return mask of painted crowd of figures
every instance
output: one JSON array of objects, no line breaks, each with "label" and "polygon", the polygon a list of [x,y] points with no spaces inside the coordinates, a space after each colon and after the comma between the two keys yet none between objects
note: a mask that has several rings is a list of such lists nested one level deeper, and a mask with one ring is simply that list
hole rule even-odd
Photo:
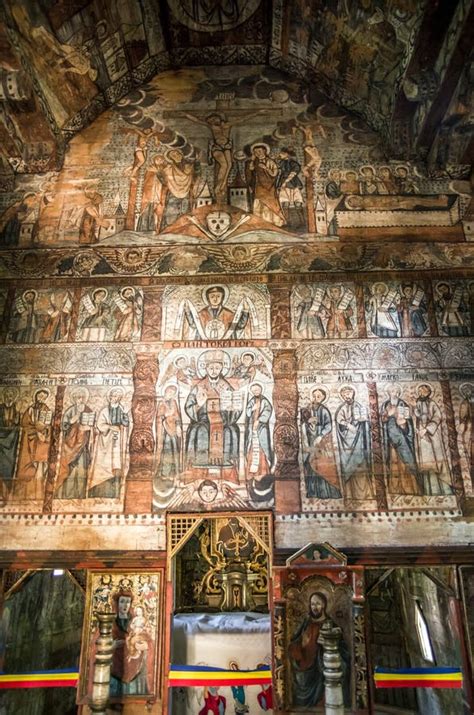
[{"label": "painted crowd of figures", "polygon": [[[273,440],[275,417],[271,364],[261,351],[236,349],[200,351],[194,348],[189,359],[178,351],[171,351],[159,377],[154,423],[155,455],[150,467],[154,492],[154,507],[158,510],[181,505],[210,507],[272,505],[276,458]],[[0,468],[3,503],[42,502],[48,482],[56,500],[106,500],[121,498],[129,463],[129,439],[131,432],[131,388],[82,386],[67,387],[54,442],[60,441],[56,465],[50,463],[55,418],[55,388],[31,389],[5,386],[0,400]],[[372,507],[376,496],[375,480],[378,468],[373,453],[373,420],[363,386],[308,386],[303,382],[299,388],[300,449],[303,493],[309,509],[313,500],[345,499]],[[437,383],[393,383],[377,385],[378,414],[377,421],[382,438],[383,470],[387,494],[411,497],[445,497],[454,494],[452,460],[444,403]],[[456,387],[455,417],[458,449],[469,474],[473,469],[474,384],[466,382]]]},{"label": "painted crowd of figures", "polygon": [[[311,389],[310,400],[300,410],[302,464],[304,473],[306,497],[321,499],[339,499],[344,496],[351,501],[369,501],[375,497],[374,471],[375,467],[372,453],[371,422],[366,400],[360,402],[353,386],[346,385],[339,389],[338,402],[333,401],[336,407],[330,411],[328,390],[322,387]],[[420,383],[413,392],[410,385],[402,391],[402,385],[391,383],[379,393],[379,421],[382,439],[387,491],[392,495],[415,496],[446,496],[453,493],[450,459],[445,421],[440,405],[435,397],[433,385]],[[464,386],[464,394],[459,413],[463,438],[468,427],[470,440],[472,425],[466,425],[467,412],[472,411],[472,385],[469,390]],[[463,439],[463,446],[470,451],[470,444]]]},{"label": "painted crowd of figures", "polygon": [[[291,297],[292,337],[303,340],[344,339],[364,336],[378,338],[416,338],[432,336],[464,337],[474,335],[474,281],[461,280],[431,281],[433,282],[377,282],[365,284],[361,293],[353,282],[325,282],[297,285],[293,288]],[[140,340],[144,313],[147,309],[147,289],[129,286],[122,287],[108,286],[81,290],[76,318],[72,321],[73,307],[78,297],[66,288],[16,290],[11,307],[6,341],[18,344],[67,342],[135,342]],[[244,286],[224,285],[169,287],[164,292],[162,302],[162,340],[271,339],[270,320],[271,299],[267,287],[254,284]],[[0,306],[6,304],[6,293],[1,293]]]}]

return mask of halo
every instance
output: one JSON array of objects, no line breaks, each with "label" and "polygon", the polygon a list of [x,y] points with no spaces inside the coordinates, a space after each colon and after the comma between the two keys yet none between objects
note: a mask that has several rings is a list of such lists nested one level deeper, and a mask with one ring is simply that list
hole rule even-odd
[{"label": "halo", "polygon": [[135,288],[132,286],[127,285],[120,289],[120,295],[123,299],[124,297],[124,291],[129,290],[131,290],[134,297],[136,296]]},{"label": "halo", "polygon": [[465,393],[466,388],[470,388],[471,392],[471,394],[474,393],[474,384],[472,383],[462,383],[459,387],[459,392],[463,398],[468,399],[468,395],[467,397]]},{"label": "halo", "polygon": [[261,147],[265,148],[269,156],[271,152],[271,150],[270,146],[267,143],[263,142],[254,142],[256,143],[252,144],[250,148],[252,153],[253,153],[255,148],[260,147]]},{"label": "halo", "polygon": [[323,399],[321,404],[325,403],[329,396],[329,392],[327,388],[322,386],[315,385],[312,389],[311,387],[310,394],[312,398],[313,393],[317,390],[323,393],[324,393],[324,399]]},{"label": "halo", "polygon": [[38,292],[35,290],[30,288],[25,290],[22,293],[22,299],[24,299],[24,296],[29,293],[35,294],[34,295],[34,299],[36,300],[38,296]]},{"label": "halo", "polygon": [[13,399],[15,400],[18,399],[19,395],[19,391],[17,387],[13,385],[8,385],[4,387],[2,391],[2,394],[4,397],[7,390],[13,391],[14,395]]},{"label": "halo", "polygon": [[50,395],[50,390],[44,387],[42,387],[35,390],[33,399],[36,401],[36,398],[39,393],[42,392],[46,393],[47,397],[46,398],[47,400]]},{"label": "halo", "polygon": [[113,386],[107,393],[107,398],[110,399],[111,394],[114,392],[120,392],[120,396],[123,397],[125,393],[125,391],[123,387],[121,386]]},{"label": "halo", "polygon": [[105,292],[105,297],[107,300],[108,296],[108,291],[106,288],[100,287],[93,290],[92,294],[92,298],[94,298],[98,292]]},{"label": "halo", "polygon": [[230,292],[228,287],[226,285],[218,284],[209,284],[204,287],[201,292],[202,301],[207,307],[208,303],[206,298],[206,294],[210,289],[215,288],[222,289],[224,293],[221,306],[222,305],[226,304],[228,300]]},{"label": "halo", "polygon": [[353,385],[347,384],[345,385],[344,385],[339,389],[339,393],[342,397],[342,392],[346,390],[351,390],[354,394],[355,396],[356,392],[356,391]]},{"label": "halo", "polygon": [[71,397],[79,393],[81,393],[85,395],[85,401],[89,400],[90,395],[89,391],[86,386],[76,385],[71,389],[70,393]]},{"label": "halo", "polygon": [[376,288],[379,286],[384,286],[385,290],[385,292],[388,292],[388,287],[386,283],[381,281],[380,281],[373,284],[371,289],[372,295],[375,295]]},{"label": "halo", "polygon": [[231,365],[231,360],[229,355],[226,351],[217,349],[211,349],[204,352],[198,357],[197,364],[197,375],[202,378],[206,376],[206,364],[214,361],[217,362],[222,362],[222,376],[226,377],[229,372]]}]

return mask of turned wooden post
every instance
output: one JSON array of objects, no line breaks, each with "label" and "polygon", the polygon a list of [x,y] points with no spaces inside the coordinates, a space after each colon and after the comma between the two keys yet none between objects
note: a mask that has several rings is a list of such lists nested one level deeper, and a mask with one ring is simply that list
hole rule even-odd
[{"label": "turned wooden post", "polygon": [[331,621],[327,620],[322,625],[318,641],[323,646],[323,670],[325,686],[325,711],[326,715],[344,715],[344,708],[342,682],[342,664],[339,649],[339,643],[342,633],[341,629],[333,625]]},{"label": "turned wooden post", "polygon": [[110,676],[113,648],[112,627],[116,616],[115,613],[95,611],[94,614],[98,621],[99,627],[99,636],[96,642],[96,652],[94,660],[94,664],[93,683],[91,701],[89,707],[92,712],[98,715],[106,715],[106,708],[109,697],[110,685]]}]

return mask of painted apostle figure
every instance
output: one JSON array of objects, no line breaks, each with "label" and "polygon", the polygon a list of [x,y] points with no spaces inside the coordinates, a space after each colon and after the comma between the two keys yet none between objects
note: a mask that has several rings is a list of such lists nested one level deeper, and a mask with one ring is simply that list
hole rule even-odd
[{"label": "painted apostle figure", "polygon": [[73,402],[65,411],[62,418],[61,425],[63,435],[59,468],[56,486],[56,497],[64,499],[76,498],[81,499],[86,497],[89,472],[92,459],[93,441],[93,430],[95,414],[87,404],[89,393],[85,387],[80,387],[73,390],[71,397]]},{"label": "painted apostle figure", "polygon": [[391,494],[412,495],[423,495],[422,486],[416,461],[414,428],[411,410],[407,402],[401,398],[401,389],[399,385],[393,384],[388,386],[386,391],[388,398],[382,405],[380,413],[382,424],[386,464],[388,473],[388,487]]},{"label": "painted apostle figure", "polygon": [[204,371],[204,375],[191,390],[186,400],[185,411],[190,420],[186,438],[186,469],[190,474],[189,481],[199,478],[206,478],[210,471],[219,473],[224,479],[238,483],[238,467],[240,432],[237,422],[242,412],[243,407],[240,393],[236,392],[224,376],[224,363],[227,356],[222,350],[211,350],[204,353],[200,358]]},{"label": "painted apostle figure", "polygon": [[301,410],[302,445],[303,457],[303,467],[306,489],[306,497],[325,499],[337,499],[342,497],[337,471],[332,438],[333,427],[331,414],[324,404],[327,397],[326,391],[320,388],[315,388],[312,393],[312,400],[309,406]]},{"label": "painted apostle figure", "polygon": [[366,410],[360,403],[355,400],[355,389],[350,386],[343,386],[340,391],[342,403],[336,411],[335,416],[341,471],[346,497],[356,500],[374,499],[374,491],[372,483],[370,453],[370,429]]},{"label": "painted apostle figure", "polygon": [[418,395],[414,409],[416,450],[419,469],[423,484],[424,493],[428,495],[447,495],[452,493],[450,470],[443,438],[442,425],[442,416],[440,408],[432,398],[432,387],[427,384],[421,384],[417,391]]},{"label": "painted apostle figure", "polygon": [[107,497],[112,498],[120,496],[120,489],[125,473],[128,443],[129,417],[121,403],[124,393],[123,387],[115,387],[109,391],[107,403],[100,411],[97,418],[94,454],[90,472],[88,497]]}]

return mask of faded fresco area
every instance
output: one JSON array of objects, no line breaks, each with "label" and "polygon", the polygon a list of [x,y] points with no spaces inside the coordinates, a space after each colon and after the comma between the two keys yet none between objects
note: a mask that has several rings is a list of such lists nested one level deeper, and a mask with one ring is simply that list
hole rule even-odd
[{"label": "faded fresco area", "polygon": [[273,381],[271,368],[272,358],[269,349],[218,349],[198,350],[193,348],[183,351],[175,349],[162,356],[160,363],[155,431],[156,450],[153,471],[153,507],[158,510],[169,508],[191,508],[205,510],[229,507],[237,508],[273,506],[273,478],[275,463],[273,436],[275,417],[272,401]]},{"label": "faded fresco area", "polygon": [[[5,247],[35,247],[56,245],[107,246],[186,243],[210,246],[222,244],[299,242],[302,238],[334,241],[340,238],[374,238],[399,236],[402,227],[412,238],[450,240],[463,238],[463,218],[469,206],[469,182],[427,175],[419,164],[389,160],[381,138],[360,119],[341,110],[313,88],[274,69],[262,67],[195,68],[163,73],[144,86],[128,94],[69,143],[62,171],[18,178],[14,189],[0,196],[0,244]],[[381,72],[398,63],[400,46],[392,31],[393,55]],[[85,62],[77,80],[96,91]],[[369,56],[364,74],[357,80],[373,88],[378,84],[366,81],[372,73]],[[343,41],[335,30],[334,43]],[[324,21],[330,22],[331,12],[327,10]],[[328,46],[326,62],[332,56]]]}]

